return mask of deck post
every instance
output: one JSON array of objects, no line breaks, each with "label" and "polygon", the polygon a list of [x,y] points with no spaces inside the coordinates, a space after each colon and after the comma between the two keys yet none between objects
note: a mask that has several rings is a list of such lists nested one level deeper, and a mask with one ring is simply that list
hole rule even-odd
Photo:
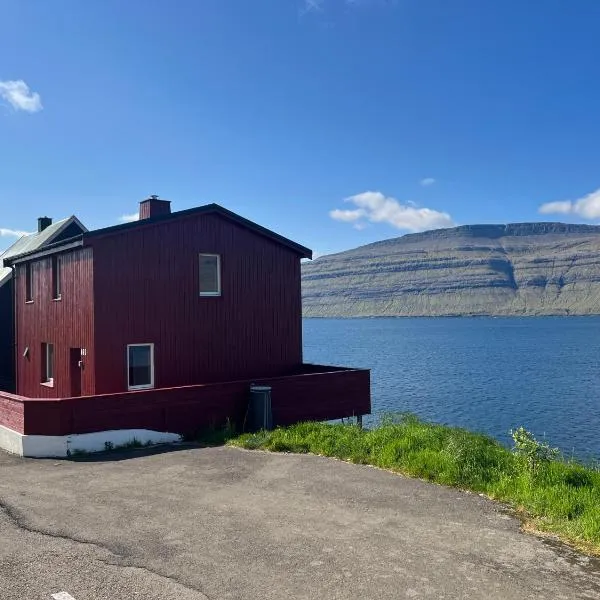
[{"label": "deck post", "polygon": [[357,418],[357,426],[362,429],[363,425],[363,415],[358,415]]}]

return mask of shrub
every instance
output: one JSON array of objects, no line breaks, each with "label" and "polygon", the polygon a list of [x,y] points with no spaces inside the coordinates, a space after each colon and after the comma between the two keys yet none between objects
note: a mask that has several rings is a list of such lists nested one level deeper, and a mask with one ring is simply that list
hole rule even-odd
[{"label": "shrub", "polygon": [[542,464],[547,464],[559,457],[559,452],[557,448],[552,448],[545,442],[541,442],[536,439],[533,434],[521,426],[517,429],[510,432],[514,443],[513,452],[523,459],[532,473],[536,473]]}]

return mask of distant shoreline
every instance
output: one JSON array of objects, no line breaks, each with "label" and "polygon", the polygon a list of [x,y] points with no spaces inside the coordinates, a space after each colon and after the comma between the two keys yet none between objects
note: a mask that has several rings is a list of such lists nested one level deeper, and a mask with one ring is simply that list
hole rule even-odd
[{"label": "distant shoreline", "polygon": [[373,316],[351,315],[303,315],[302,319],[344,319],[348,320],[363,319],[459,319],[466,319],[481,318],[488,319],[493,318],[502,319],[525,318],[529,319],[542,318],[569,318],[600,317],[600,312],[591,314],[513,314],[509,315],[505,314],[478,314],[434,315],[379,315]]}]

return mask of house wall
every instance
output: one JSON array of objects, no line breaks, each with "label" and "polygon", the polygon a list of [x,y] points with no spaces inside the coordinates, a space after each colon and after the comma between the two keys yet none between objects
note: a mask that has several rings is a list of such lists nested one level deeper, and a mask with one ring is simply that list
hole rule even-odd
[{"label": "house wall", "polygon": [[[96,395],[127,391],[126,348],[129,343],[155,343],[155,387],[161,388],[281,374],[302,363],[302,336],[299,256],[293,251],[223,217],[212,214],[203,214],[146,225],[88,240],[94,251],[95,334],[96,352]],[[199,253],[221,254],[222,274],[222,297],[199,297]]]},{"label": "house wall", "polygon": [[25,423],[23,433],[30,435],[58,436],[116,430],[140,429],[194,435],[206,428],[223,425],[228,418],[241,429],[248,406],[250,383],[272,386],[272,408],[275,425],[286,425],[306,420],[330,420],[370,413],[370,372],[365,370],[345,370],[327,371],[328,367],[320,367],[322,372],[311,372],[285,377],[226,382],[169,389],[159,389],[58,400],[25,400]]},{"label": "house wall", "polygon": [[11,280],[0,287],[0,390],[11,392],[15,390],[14,356],[15,352],[14,347],[15,342],[14,337],[13,285]]},{"label": "house wall", "polygon": [[[93,277],[92,249],[88,248],[61,253],[61,262],[62,299],[58,301],[52,300],[52,281],[51,258],[44,258],[32,262],[33,278],[33,303],[25,303],[25,264],[17,265],[16,287],[17,291],[17,334],[18,338],[17,357],[17,391],[20,395],[35,398],[71,397],[70,348],[86,348],[87,355],[84,359],[84,368],[80,373],[82,394],[87,395],[95,393],[94,378]],[[49,387],[41,384],[42,366],[42,343],[54,343],[54,387]],[[29,346],[29,355],[24,359],[23,352]]]}]

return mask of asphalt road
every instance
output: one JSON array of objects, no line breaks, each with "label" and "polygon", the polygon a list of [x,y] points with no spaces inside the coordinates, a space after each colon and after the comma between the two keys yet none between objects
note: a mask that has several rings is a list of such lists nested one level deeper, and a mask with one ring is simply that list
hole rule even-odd
[{"label": "asphalt road", "polygon": [[520,532],[520,522],[508,516],[500,507],[480,497],[390,474],[379,470],[317,457],[246,452],[230,448],[195,449],[82,462],[19,459],[0,453],[0,599],[49,600],[64,591],[76,600],[319,599],[545,599],[600,599],[600,564],[560,546]]}]

